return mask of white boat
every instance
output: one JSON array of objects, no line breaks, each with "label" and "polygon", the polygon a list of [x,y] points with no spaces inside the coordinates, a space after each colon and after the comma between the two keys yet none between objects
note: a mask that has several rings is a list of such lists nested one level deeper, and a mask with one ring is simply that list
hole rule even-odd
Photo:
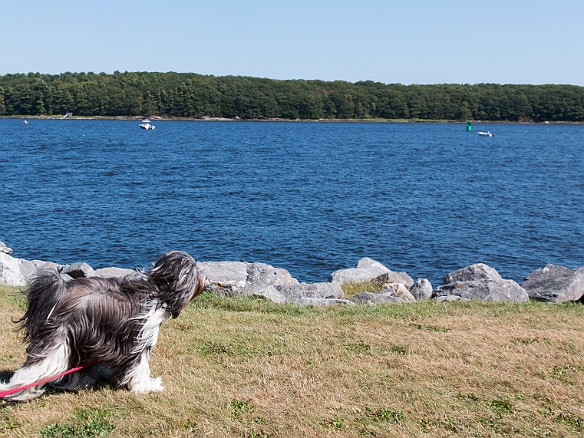
[{"label": "white boat", "polygon": [[485,131],[481,131],[477,133],[479,134],[477,135],[492,137],[496,136],[495,135],[489,131],[483,132]]},{"label": "white boat", "polygon": [[148,130],[152,130],[155,129],[155,126],[151,124],[150,120],[146,119],[139,124],[140,128]]}]

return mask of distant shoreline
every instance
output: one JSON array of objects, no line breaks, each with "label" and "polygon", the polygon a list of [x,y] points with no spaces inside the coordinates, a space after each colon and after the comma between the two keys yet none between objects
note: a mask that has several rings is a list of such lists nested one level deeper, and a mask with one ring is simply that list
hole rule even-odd
[{"label": "distant shoreline", "polygon": [[[1,115],[0,119],[61,120],[109,120],[132,121],[140,121],[148,117],[151,121],[181,121],[204,122],[282,122],[287,123],[300,122],[323,123],[433,123],[456,124],[466,124],[467,121],[454,120],[414,119],[300,119],[268,118],[248,119],[238,118],[210,117],[177,117],[155,116],[144,117],[138,116],[69,116],[71,117],[41,115],[25,116],[22,115],[12,116]],[[526,125],[582,125],[584,122],[572,121],[546,121],[542,122],[526,121],[501,121],[479,120],[471,120],[476,124],[503,124]]]}]

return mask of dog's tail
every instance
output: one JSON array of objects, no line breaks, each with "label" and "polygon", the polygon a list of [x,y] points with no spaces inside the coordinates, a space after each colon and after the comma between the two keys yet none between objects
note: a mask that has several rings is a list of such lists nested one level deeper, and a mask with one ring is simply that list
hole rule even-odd
[{"label": "dog's tail", "polygon": [[47,322],[50,318],[52,313],[64,294],[66,287],[66,283],[59,273],[55,272],[46,272],[34,278],[30,283],[28,288],[25,292],[28,304],[26,312],[23,317],[13,322],[20,324],[20,330],[24,330],[24,340],[29,341],[34,338],[40,327],[45,327]]}]

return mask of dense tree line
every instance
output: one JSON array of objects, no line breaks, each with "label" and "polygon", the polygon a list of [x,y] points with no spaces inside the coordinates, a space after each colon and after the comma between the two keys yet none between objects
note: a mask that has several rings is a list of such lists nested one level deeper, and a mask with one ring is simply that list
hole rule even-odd
[{"label": "dense tree line", "polygon": [[68,73],[56,75],[35,73],[23,74],[9,74],[0,76],[0,115],[59,115],[69,112],[79,116],[121,116],[218,117],[250,119],[267,118],[304,119],[398,119],[522,121],[584,121],[584,87],[568,85],[509,85],[487,84],[465,85],[448,84],[438,85],[415,85],[385,84],[369,81],[353,83],[341,81],[328,82],[315,80],[276,80],[236,76],[219,77],[185,73],[116,72],[112,74],[100,73]]}]

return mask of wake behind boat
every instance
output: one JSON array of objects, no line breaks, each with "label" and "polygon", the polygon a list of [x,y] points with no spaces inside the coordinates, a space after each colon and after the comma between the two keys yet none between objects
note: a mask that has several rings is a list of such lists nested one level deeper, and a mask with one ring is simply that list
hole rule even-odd
[{"label": "wake behind boat", "polygon": [[481,136],[494,137],[495,135],[489,131],[479,131],[478,134],[479,135]]}]

